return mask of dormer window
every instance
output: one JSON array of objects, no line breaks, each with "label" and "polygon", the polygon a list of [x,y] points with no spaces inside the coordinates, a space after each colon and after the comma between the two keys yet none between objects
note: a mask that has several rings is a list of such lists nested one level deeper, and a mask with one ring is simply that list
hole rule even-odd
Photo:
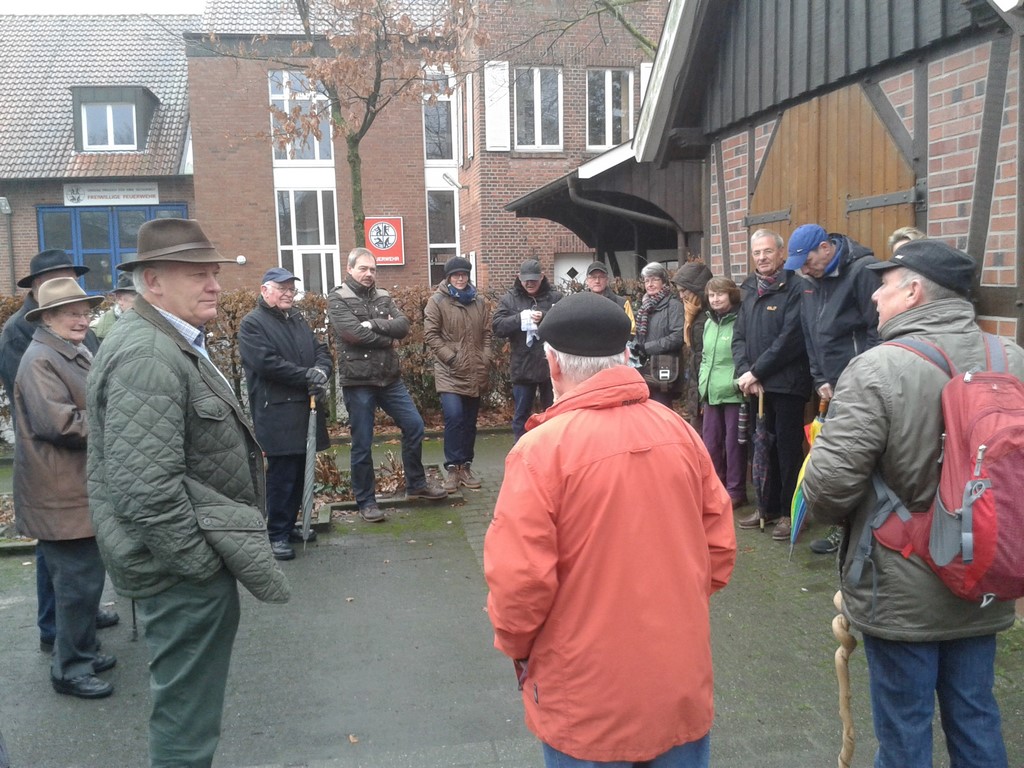
[{"label": "dormer window", "polygon": [[139,151],[145,150],[148,130],[159,103],[156,97],[149,89],[139,86],[113,86],[109,87],[83,86],[72,88],[73,106],[75,113],[75,142],[77,150],[83,152]]},{"label": "dormer window", "polygon": [[135,105],[131,103],[84,103],[82,107],[82,123],[83,149],[87,151],[120,150],[137,150]]}]

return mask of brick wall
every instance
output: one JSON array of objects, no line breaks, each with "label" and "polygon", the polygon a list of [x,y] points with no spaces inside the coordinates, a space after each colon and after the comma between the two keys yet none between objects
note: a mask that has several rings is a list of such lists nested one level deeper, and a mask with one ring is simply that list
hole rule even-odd
[{"label": "brick wall", "polygon": [[[914,89],[927,87],[927,235],[945,240],[962,249],[966,249],[977,179],[984,103],[991,58],[991,44],[983,42],[937,57],[927,63],[927,83],[915,82],[915,70],[910,68],[880,80],[880,87],[913,137],[915,129],[924,130],[925,122],[914,119]],[[1019,74],[1020,38],[1014,37],[1008,67],[990,213],[983,257],[982,286],[1014,286],[1018,284],[1018,218]],[[709,163],[709,251],[712,269],[718,274],[722,269],[722,238],[727,236],[734,272],[747,260],[746,229],[742,227],[750,166],[746,156],[752,136],[755,149],[754,173],[763,161],[762,149],[774,123],[774,118],[722,138],[720,159],[712,152]],[[978,320],[986,329],[1013,338],[1017,332],[1017,318],[982,315]],[[727,222],[719,221],[721,195],[726,199]],[[815,173],[819,170],[795,168],[793,174]],[[841,221],[828,224],[842,232]]]},{"label": "brick wall", "polygon": [[[474,114],[475,158],[465,166],[460,177],[470,188],[462,194],[462,252],[476,251],[478,266],[477,283],[500,290],[512,284],[522,259],[538,258],[549,277],[567,229],[546,219],[519,218],[503,209],[508,203],[564,175],[598,154],[586,151],[586,67],[634,69],[633,118],[635,123],[639,116],[640,63],[645,59],[635,41],[618,25],[607,20],[600,26],[590,21],[571,27],[553,47],[549,36],[531,38],[560,8],[564,18],[573,16],[573,3],[553,3],[507,0],[490,3],[481,13],[481,28],[486,29],[491,39],[479,52],[479,61],[509,61],[511,66],[560,66],[563,78],[562,152],[489,152],[485,148],[483,76],[474,77]],[[627,16],[650,38],[657,41],[668,2],[651,2],[627,9]],[[513,122],[514,97],[508,119]]]}]

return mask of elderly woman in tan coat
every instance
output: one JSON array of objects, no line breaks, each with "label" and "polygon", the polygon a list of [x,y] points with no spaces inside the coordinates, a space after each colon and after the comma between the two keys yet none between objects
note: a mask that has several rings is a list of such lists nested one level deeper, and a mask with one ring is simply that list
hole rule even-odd
[{"label": "elderly woman in tan coat", "polygon": [[106,577],[90,516],[85,475],[87,435],[86,407],[86,379],[93,358],[83,342],[89,329],[90,311],[103,297],[88,297],[73,277],[62,277],[45,282],[39,289],[39,307],[27,313],[26,319],[39,324],[20,364],[13,389],[16,436],[14,467],[14,499],[18,532],[37,539],[52,575],[56,599],[56,635],[51,666],[51,683],[56,692],[83,698],[100,698],[112,694],[113,686],[95,675],[116,665],[115,657],[97,654],[96,617]]},{"label": "elderly woman in tan coat", "polygon": [[424,309],[425,341],[435,356],[435,384],[440,397],[444,421],[444,445],[446,476],[445,489],[453,494],[461,486],[473,489],[481,488],[481,483],[472,471],[480,398],[486,393],[489,380],[489,363],[492,332],[490,308],[470,280],[471,262],[463,257],[452,257],[445,263],[444,278]]}]

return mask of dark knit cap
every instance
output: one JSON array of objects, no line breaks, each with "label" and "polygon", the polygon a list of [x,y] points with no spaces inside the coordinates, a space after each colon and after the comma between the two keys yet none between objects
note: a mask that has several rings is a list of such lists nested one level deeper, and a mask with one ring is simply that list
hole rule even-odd
[{"label": "dark knit cap", "polygon": [[902,244],[890,260],[868,265],[868,270],[881,271],[901,267],[914,271],[942,286],[956,292],[965,297],[970,293],[977,264],[973,258],[943,241],[931,239],[917,239]]},{"label": "dark knit cap", "polygon": [[587,291],[567,296],[554,304],[540,324],[539,333],[541,339],[560,352],[585,357],[606,357],[623,353],[630,333],[630,321],[621,307],[601,296]]},{"label": "dark knit cap", "polygon": [[459,272],[471,273],[472,269],[472,264],[468,259],[457,256],[453,256],[445,262],[444,271],[444,277],[447,277],[454,273]]},{"label": "dark knit cap", "polygon": [[694,293],[699,295],[703,294],[706,284],[714,276],[709,268],[701,262],[689,262],[682,265],[673,276],[672,281],[677,287],[689,290]]}]

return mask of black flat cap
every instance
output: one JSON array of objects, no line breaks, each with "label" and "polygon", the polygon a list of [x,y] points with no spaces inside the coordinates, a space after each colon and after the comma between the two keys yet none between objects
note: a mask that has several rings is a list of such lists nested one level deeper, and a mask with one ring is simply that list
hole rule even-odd
[{"label": "black flat cap", "polygon": [[967,297],[971,289],[977,265],[973,258],[943,241],[925,238],[907,242],[899,246],[898,250],[890,260],[868,265],[868,269],[881,272],[890,269],[902,267],[916,272],[940,285]]},{"label": "black flat cap", "polygon": [[606,357],[623,353],[629,336],[631,324],[623,309],[606,298],[590,292],[581,292],[567,296],[553,305],[544,318],[539,328],[539,337],[558,351],[584,357]]}]

